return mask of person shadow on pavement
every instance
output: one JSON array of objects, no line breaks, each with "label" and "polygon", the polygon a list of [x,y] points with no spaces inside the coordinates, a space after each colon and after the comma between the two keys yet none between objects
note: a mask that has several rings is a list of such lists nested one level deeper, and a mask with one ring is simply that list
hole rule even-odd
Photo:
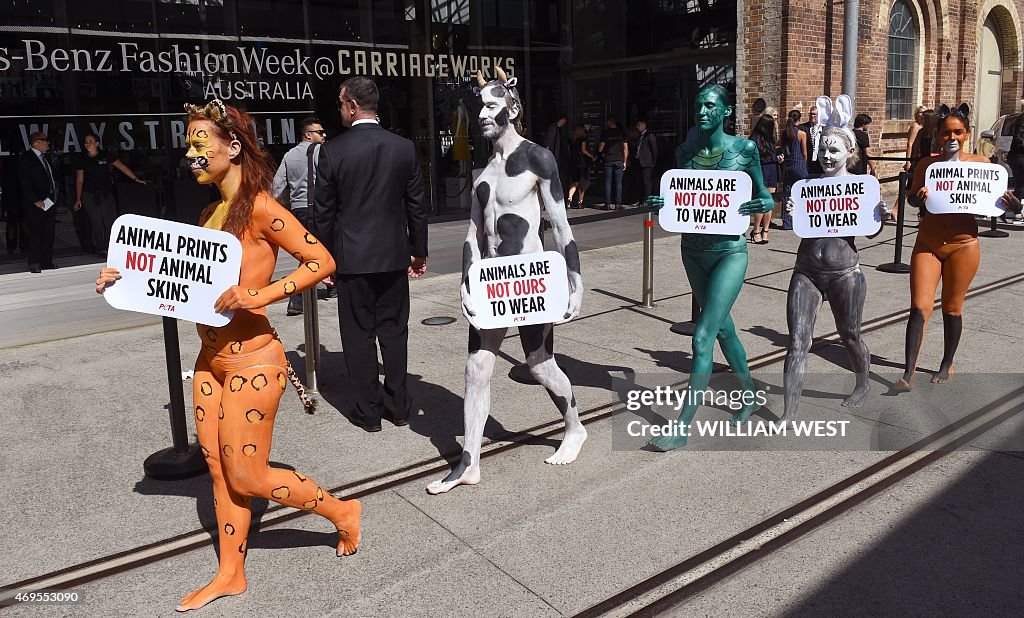
[{"label": "person shadow on pavement", "polygon": [[[199,528],[207,532],[210,537],[214,552],[220,555],[217,542],[218,528],[213,503],[212,483],[208,473],[199,476],[173,481],[165,481],[155,480],[145,476],[136,483],[133,491],[137,494],[145,496],[171,496],[191,498],[195,500]],[[283,509],[276,504],[271,506],[267,500],[260,498],[251,498],[252,521],[248,549],[287,549],[299,547],[336,547],[337,533],[333,531],[320,533],[295,529],[283,529],[261,530],[261,522],[265,515]],[[272,461],[268,464],[274,468],[294,470],[293,466]],[[190,441],[197,442],[197,437],[193,434]]]},{"label": "person shadow on pavement", "polygon": [[[423,376],[409,373],[407,388],[414,407],[409,419],[409,427],[414,433],[428,438],[440,457],[455,465],[459,461],[463,448],[457,437],[464,434],[463,421],[463,397],[442,386],[423,380]],[[347,418],[354,404],[345,370],[344,353],[321,349],[320,369],[318,378],[321,388],[318,394],[325,402]],[[509,431],[491,415],[485,424],[484,435],[487,439],[549,445],[557,448],[558,442],[545,439],[537,439],[524,433]],[[287,352],[288,361],[295,367],[305,367],[304,345],[299,345],[296,352]],[[382,375],[382,367],[378,366],[378,374]],[[297,371],[301,378],[305,372]]]}]

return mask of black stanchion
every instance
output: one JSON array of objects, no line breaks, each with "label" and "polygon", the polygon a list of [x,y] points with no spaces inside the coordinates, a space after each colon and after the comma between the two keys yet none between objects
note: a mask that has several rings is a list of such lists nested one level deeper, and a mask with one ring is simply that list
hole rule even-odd
[{"label": "black stanchion", "polygon": [[990,217],[990,229],[979,232],[979,236],[990,238],[1004,238],[1009,236],[1009,233],[1005,231],[997,229],[997,217]]},{"label": "black stanchion", "polygon": [[158,480],[175,480],[200,475],[208,470],[198,444],[189,444],[188,440],[181,372],[180,353],[176,319],[163,317],[163,327],[167,371],[170,401],[169,410],[173,446],[152,454],[144,461],[144,471],[146,476]]},{"label": "black stanchion", "polygon": [[670,327],[670,331],[677,334],[687,336],[693,336],[698,319],[700,315],[701,309],[694,296],[691,292],[691,320],[674,324]]},{"label": "black stanchion", "polygon": [[898,198],[897,201],[898,208],[895,244],[895,249],[894,262],[877,265],[877,270],[884,272],[906,274],[910,272],[910,266],[902,261],[904,226],[907,202],[906,197],[906,193],[908,174],[904,171],[899,174]]}]

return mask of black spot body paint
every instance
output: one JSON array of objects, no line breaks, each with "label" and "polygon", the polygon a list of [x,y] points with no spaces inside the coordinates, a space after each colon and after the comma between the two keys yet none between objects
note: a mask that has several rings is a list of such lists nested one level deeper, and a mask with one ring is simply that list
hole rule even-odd
[{"label": "black spot body paint", "polygon": [[308,232],[304,235],[305,242],[310,245],[314,245],[319,244],[317,240],[313,235]]},{"label": "black spot body paint", "polygon": [[279,500],[283,499],[287,499],[290,495],[290,489],[286,486],[281,486],[272,490],[271,495],[274,498]]},{"label": "black spot body paint", "polygon": [[224,531],[228,536],[234,535],[235,531],[235,527],[230,523],[226,523],[224,526]]},{"label": "black spot body paint", "polygon": [[499,126],[508,126],[510,119],[510,115],[507,107],[499,112],[495,117],[495,123]]},{"label": "black spot body paint", "polygon": [[524,242],[530,226],[528,221],[517,215],[508,213],[499,217],[496,223],[496,230],[501,240],[497,248],[497,252],[499,256],[503,256],[518,255],[522,253],[524,246]]},{"label": "black spot body paint", "polygon": [[468,352],[471,354],[482,349],[482,339],[480,333],[474,326],[470,325],[469,327],[468,344]]},{"label": "black spot body paint", "polygon": [[464,242],[463,249],[462,269],[463,281],[466,285],[467,292],[470,288],[468,276],[469,269],[472,263],[472,245],[468,240]]},{"label": "black spot body paint", "polygon": [[195,406],[195,417],[197,421],[202,422],[205,417],[205,412],[204,408],[200,406]]},{"label": "black spot body paint", "polygon": [[212,328],[208,328],[205,333],[208,339],[213,342],[216,342],[218,337],[216,331]]},{"label": "black spot body paint", "polygon": [[491,96],[498,98],[504,98],[507,93],[506,89],[500,85],[492,85],[490,92]]},{"label": "black spot body paint", "polygon": [[249,289],[247,291],[250,296],[254,297],[258,295],[258,291],[257,290]]},{"label": "black spot body paint", "polygon": [[284,285],[284,291],[286,295],[291,295],[295,293],[297,288],[296,284],[292,281],[287,281]]},{"label": "black spot body paint", "polygon": [[282,231],[285,227],[285,222],[279,218],[275,218],[271,223],[271,229],[274,231]]},{"label": "black spot body paint", "polygon": [[472,463],[472,457],[469,452],[463,451],[459,464],[456,467],[450,474],[443,479],[443,482],[450,482],[459,479]]},{"label": "black spot body paint", "polygon": [[578,247],[575,241],[571,240],[566,246],[564,251],[564,255],[569,272],[581,274],[580,257]]},{"label": "black spot body paint", "polygon": [[257,391],[261,390],[267,386],[269,382],[265,374],[261,373],[253,378],[251,382],[252,387]]},{"label": "black spot body paint", "polygon": [[544,335],[544,331],[547,325],[543,324],[532,325],[519,327],[520,339],[524,353],[528,356],[532,353],[540,350],[542,345],[549,356],[553,354],[553,325],[549,329],[546,338]]},{"label": "black spot body paint", "polygon": [[233,452],[233,448],[229,445],[224,445],[222,449],[223,454],[226,456],[230,456]]},{"label": "black spot body paint", "polygon": [[554,392],[549,389],[545,389],[549,397],[556,406],[560,413],[564,416],[568,409],[568,402],[566,398],[555,394]]},{"label": "black spot body paint", "polygon": [[296,471],[293,471],[293,474],[298,478],[300,482],[304,482],[303,483],[307,481],[307,477],[304,475]]},{"label": "black spot body paint", "polygon": [[257,448],[255,444],[247,444],[243,446],[242,451],[244,455],[248,457],[252,457],[255,455]]},{"label": "black spot body paint", "polygon": [[552,197],[560,204],[563,199],[563,194],[560,182],[557,163],[553,155],[549,150],[533,143],[525,141],[508,157],[505,168],[506,174],[511,178],[527,172],[531,172],[540,178],[549,180],[549,191]]},{"label": "black spot body paint", "polygon": [[306,268],[315,273],[319,271],[320,267],[319,263],[315,261],[310,261],[305,264]]},{"label": "black spot body paint", "polygon": [[484,208],[486,207],[489,201],[490,193],[490,187],[488,182],[484,181],[478,184],[475,190],[478,203]]}]

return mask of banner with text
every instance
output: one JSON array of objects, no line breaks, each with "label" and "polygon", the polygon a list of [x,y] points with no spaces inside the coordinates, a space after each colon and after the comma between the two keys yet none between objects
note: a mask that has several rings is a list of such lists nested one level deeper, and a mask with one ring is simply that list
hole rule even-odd
[{"label": "banner with text", "polygon": [[660,193],[665,198],[665,205],[659,213],[659,224],[666,231],[680,233],[742,235],[749,226],[749,216],[740,214],[739,209],[740,205],[750,200],[752,193],[752,180],[746,173],[731,171],[674,169],[666,172],[661,178]]},{"label": "banner with text", "polygon": [[231,320],[233,313],[218,314],[213,309],[215,301],[223,292],[239,282],[242,248],[237,238],[226,232],[136,215],[121,215],[114,223],[108,250],[107,265],[120,271],[122,278],[105,291],[104,297],[111,306],[120,309],[176,318],[216,327],[225,325]]},{"label": "banner with text", "polygon": [[998,164],[966,162],[939,162],[930,164],[925,173],[925,185],[928,190],[926,205],[928,212],[935,214],[969,214],[993,217],[1002,215],[1004,211],[996,204],[1006,191],[1008,186],[1008,175],[1006,170]]},{"label": "banner with text", "polygon": [[468,272],[469,287],[475,316],[465,316],[479,329],[489,329],[561,322],[568,307],[569,293],[566,264],[562,255],[553,251],[484,259],[473,263]]},{"label": "banner with text", "polygon": [[832,178],[801,180],[794,184],[791,195],[793,203],[793,230],[799,238],[869,236],[878,232],[882,224],[881,212],[878,206],[881,201],[880,185],[875,177],[868,175],[854,175]]}]

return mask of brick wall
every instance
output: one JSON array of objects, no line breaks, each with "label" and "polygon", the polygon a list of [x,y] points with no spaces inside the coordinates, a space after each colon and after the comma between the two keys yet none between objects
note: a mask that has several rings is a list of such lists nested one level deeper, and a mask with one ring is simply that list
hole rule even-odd
[{"label": "brick wall", "polygon": [[[980,96],[1000,96],[1001,114],[1016,112],[1024,92],[1024,69],[1021,52],[1024,41],[1019,16],[1024,15],[1024,0],[908,0],[916,17],[919,35],[918,60],[919,88],[917,99],[932,109],[941,103],[957,104],[966,101],[974,107]],[[740,48],[737,57],[739,127],[744,133],[750,129],[749,105],[759,96],[778,108],[782,116],[795,107],[806,111],[819,94],[839,95],[842,87],[843,3],[839,0],[743,0],[740,5]],[[889,15],[893,0],[861,0],[856,113],[867,113],[874,119],[869,128],[874,155],[902,156],[906,146],[907,119],[886,120],[886,73]],[[1001,93],[977,93],[977,64],[981,27],[990,14],[997,18],[1003,51],[1004,77]],[[883,175],[895,174],[901,163],[878,164]]]}]

